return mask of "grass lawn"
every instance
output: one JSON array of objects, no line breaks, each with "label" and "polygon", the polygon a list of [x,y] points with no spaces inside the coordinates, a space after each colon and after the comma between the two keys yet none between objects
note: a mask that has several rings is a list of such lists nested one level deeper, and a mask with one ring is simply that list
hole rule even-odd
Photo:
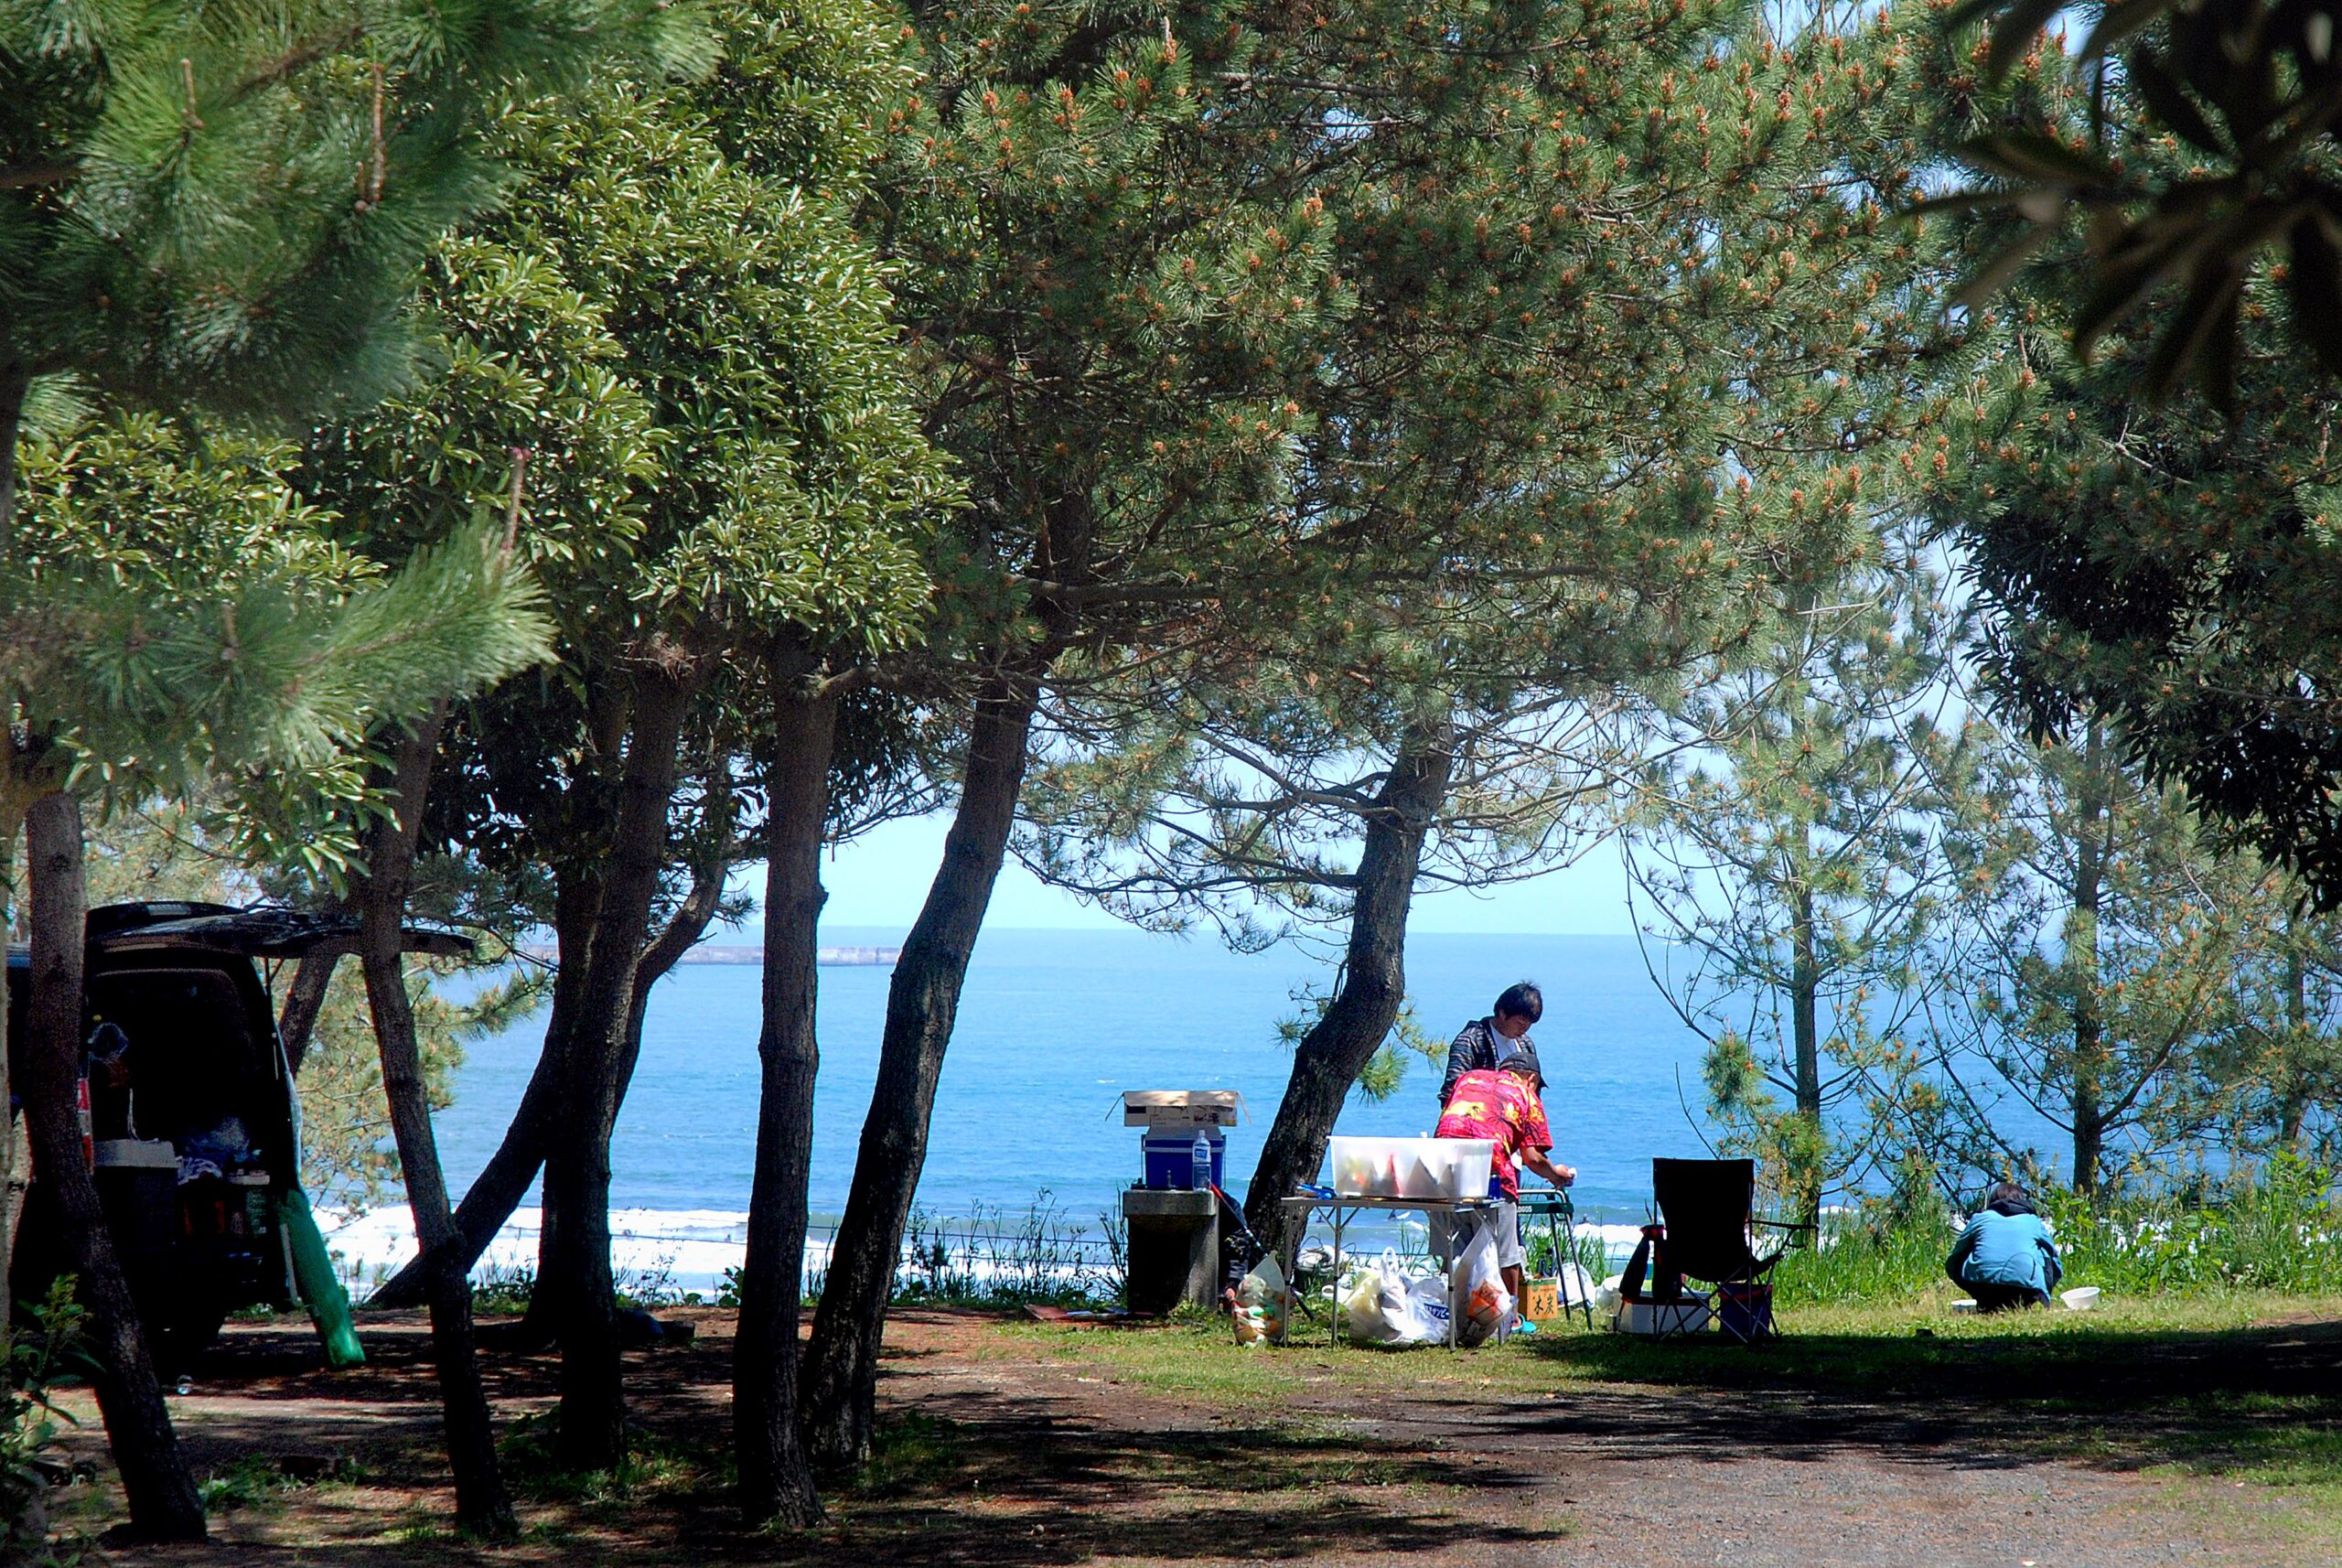
[{"label": "grass lawn", "polygon": [[[544,1441],[558,1368],[550,1357],[490,1358],[487,1368],[525,1540],[489,1549],[452,1536],[426,1326],[418,1313],[365,1317],[369,1367],[328,1375],[299,1324],[241,1325],[174,1412],[215,1511],[212,1547],[113,1553],[121,1568],[527,1568],[591,1560],[604,1568],[671,1568],[715,1563],[838,1568],[1289,1562],[1369,1568],[1500,1559],[1530,1568],[1583,1562],[1596,1546],[1649,1563],[2329,1563],[2342,1548],[2342,1298],[2242,1292],[2108,1303],[2099,1314],[1953,1317],[1945,1294],[1899,1304],[1796,1307],[1782,1338],[1754,1352],[1716,1341],[1655,1345],[1563,1325],[1482,1350],[1330,1348],[1320,1333],[1282,1348],[1239,1348],[1224,1319],[1071,1331],[993,1313],[899,1310],[888,1325],[877,1454],[859,1475],[826,1477],[827,1524],[798,1536],[741,1530],[733,1509],[728,1444],[731,1316],[699,1308],[696,1343],[629,1357],[637,1453],[618,1474],[557,1474]],[[111,1478],[78,1496],[59,1523],[90,1537],[122,1516]],[[82,1445],[98,1459],[93,1409]],[[295,1477],[285,1456],[318,1460]]]},{"label": "grass lawn", "polygon": [[1950,1314],[1950,1290],[1902,1304],[1808,1305],[1784,1309],[1782,1337],[1753,1351],[1714,1337],[1656,1344],[1552,1321],[1540,1334],[1472,1352],[1327,1348],[1322,1326],[1282,1348],[1240,1348],[1221,1323],[1182,1324],[1152,1332],[1068,1334],[1039,1328],[1001,1328],[1005,1352],[1084,1361],[1149,1390],[1243,1411],[1276,1407],[1305,1391],[1349,1391],[1363,1408],[1383,1396],[1444,1384],[1489,1399],[1627,1387],[1793,1397],[1814,1406],[1890,1407],[1905,1415],[1993,1432],[2013,1453],[2121,1468],[2208,1476],[2295,1489],[2304,1517],[2342,1541],[2342,1298],[2237,1290],[2107,1303],[2094,1313],[2042,1311],[1979,1317]]}]

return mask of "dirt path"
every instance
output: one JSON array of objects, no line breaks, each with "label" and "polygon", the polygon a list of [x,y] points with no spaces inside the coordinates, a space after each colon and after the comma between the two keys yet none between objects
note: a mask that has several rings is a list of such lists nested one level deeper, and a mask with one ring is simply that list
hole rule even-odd
[{"label": "dirt path", "polygon": [[[968,1564],[1305,1562],[1331,1564],[1844,1564],[2086,1568],[2330,1562],[2284,1490],[2025,1456],[1971,1413],[1790,1392],[1574,1385],[1561,1393],[1480,1384],[1470,1366],[1420,1353],[1365,1397],[1343,1364],[1295,1356],[1273,1407],[1151,1388],[1099,1337],[1017,1331],[970,1315],[897,1313],[882,1391],[892,1434],[862,1487],[833,1497],[831,1523],[797,1539],[742,1535],[730,1517],[718,1463],[728,1404],[729,1317],[703,1310],[694,1346],[639,1353],[629,1371],[650,1455],[629,1486],[595,1492],[531,1471],[532,1428],[511,1440],[531,1539],[487,1552],[449,1539],[424,1334],[414,1316],[376,1317],[362,1326],[372,1361],[362,1374],[328,1378],[305,1335],[286,1326],[240,1326],[175,1412],[199,1466],[220,1474],[356,1463],[356,1480],[261,1489],[217,1515],[218,1541],[206,1549],[114,1551],[121,1564],[349,1564],[376,1568],[449,1563]],[[553,1363],[543,1356],[494,1359],[491,1390],[507,1422],[550,1408]]]},{"label": "dirt path", "polygon": [[[2027,1457],[1942,1417],[1878,1403],[1710,1391],[1574,1389],[1534,1398],[1429,1384],[1363,1408],[1348,1390],[1287,1398],[1286,1415],[1373,1444],[1377,1454],[1442,1473],[1431,1495],[1451,1517],[1429,1549],[1436,1561],[1666,1565],[1960,1564],[2089,1568],[2186,1563],[2211,1565],[2333,1561],[2327,1550],[2298,1542],[2283,1493],[2199,1479],[2159,1477]],[[1212,1417],[1100,1375],[1097,1368],[992,1361],[972,1375],[946,1354],[902,1369],[897,1390],[959,1420],[997,1419],[1011,1409],[1058,1432],[1213,1431]],[[1356,1541],[1344,1563],[1423,1562],[1423,1541]]]}]

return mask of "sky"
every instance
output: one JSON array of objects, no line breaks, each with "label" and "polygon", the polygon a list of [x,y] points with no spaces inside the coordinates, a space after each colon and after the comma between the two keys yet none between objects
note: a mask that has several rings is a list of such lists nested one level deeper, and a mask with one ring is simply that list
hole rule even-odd
[{"label": "sky", "polygon": [[[1625,875],[1614,845],[1597,844],[1579,864],[1480,894],[1451,889],[1417,896],[1409,929],[1423,933],[1516,934],[1630,934]],[[822,916],[824,928],[883,928],[900,932],[914,919],[939,862],[950,817],[940,814],[886,824],[838,851],[823,865],[823,881],[831,895]],[[987,924],[1004,928],[1112,929],[1121,925],[1112,916],[1041,883],[1012,859],[1004,870],[987,915]],[[762,870],[757,866],[736,884],[753,894],[762,891]]]}]

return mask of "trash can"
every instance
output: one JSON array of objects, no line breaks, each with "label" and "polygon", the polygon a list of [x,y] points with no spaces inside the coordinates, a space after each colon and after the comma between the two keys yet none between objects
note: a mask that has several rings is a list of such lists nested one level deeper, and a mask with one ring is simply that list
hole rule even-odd
[{"label": "trash can", "polygon": [[1133,1312],[1164,1314],[1184,1303],[1208,1307],[1217,1304],[1219,1281],[1219,1229],[1217,1199],[1211,1192],[1135,1187],[1124,1190],[1122,1200],[1128,1240],[1125,1305]]},{"label": "trash can", "polygon": [[174,1266],[178,1234],[177,1162],[174,1144],[161,1140],[111,1139],[93,1142],[92,1174],[107,1230],[142,1316],[150,1316],[167,1305],[177,1288]]}]

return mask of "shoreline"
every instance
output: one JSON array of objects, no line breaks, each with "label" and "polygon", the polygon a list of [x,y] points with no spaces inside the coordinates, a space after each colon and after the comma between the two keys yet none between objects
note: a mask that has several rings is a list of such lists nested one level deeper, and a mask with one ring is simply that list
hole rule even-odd
[{"label": "shoreline", "polygon": [[[612,1269],[622,1283],[655,1283],[672,1294],[695,1293],[712,1301],[722,1287],[724,1274],[745,1262],[747,1215],[745,1210],[612,1208]],[[1002,1260],[1000,1254],[1018,1245],[1020,1222],[1037,1211],[927,1217],[927,1235],[951,1250],[951,1270],[978,1281],[1042,1269],[1064,1277],[1109,1266],[1103,1238],[1090,1226],[1073,1223],[1055,1245],[1064,1251],[1100,1250],[1096,1262]],[[390,1203],[360,1215],[321,1207],[317,1217],[338,1274],[357,1304],[416,1254],[411,1216],[403,1204]],[[509,1280],[535,1269],[543,1221],[541,1207],[519,1208],[485,1250],[470,1275],[477,1285]],[[1422,1221],[1402,1218],[1362,1237],[1347,1254],[1365,1262],[1423,1231]],[[827,1268],[837,1216],[823,1214],[811,1219],[803,1265],[809,1286]],[[1574,1232],[1579,1239],[1598,1238],[1613,1259],[1623,1259],[1639,1235],[1639,1226],[1581,1219]],[[909,1275],[914,1238],[907,1237],[901,1272]],[[968,1246],[976,1238],[996,1245]]]}]

